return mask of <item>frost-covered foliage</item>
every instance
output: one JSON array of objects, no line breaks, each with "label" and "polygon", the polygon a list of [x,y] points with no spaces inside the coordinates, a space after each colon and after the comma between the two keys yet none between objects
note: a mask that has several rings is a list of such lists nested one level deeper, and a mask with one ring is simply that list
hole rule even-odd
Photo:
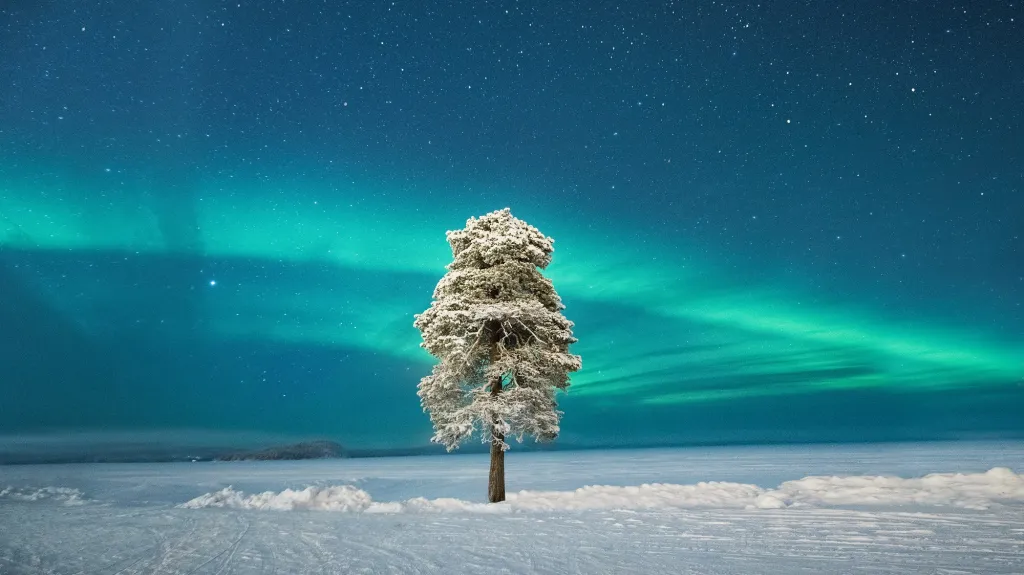
[{"label": "frost-covered foliage", "polygon": [[512,216],[508,208],[468,220],[465,229],[446,233],[455,258],[434,291],[431,308],[416,316],[415,324],[423,336],[422,347],[440,360],[431,374],[423,378],[418,386],[422,407],[430,416],[436,432],[432,440],[453,449],[479,429],[483,442],[492,442],[506,449],[505,437],[530,435],[544,442],[557,437],[561,413],[556,407],[555,392],[569,387],[569,374],[582,366],[580,357],[569,353],[569,345],[577,341],[572,334],[573,324],[560,313],[564,307],[551,282],[538,271],[550,264],[554,241],[534,227]]}]

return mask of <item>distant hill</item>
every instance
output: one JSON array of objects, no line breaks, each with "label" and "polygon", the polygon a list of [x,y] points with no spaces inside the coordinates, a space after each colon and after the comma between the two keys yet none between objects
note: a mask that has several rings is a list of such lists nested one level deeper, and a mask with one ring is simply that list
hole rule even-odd
[{"label": "distant hill", "polygon": [[244,448],[236,446],[175,446],[106,443],[93,445],[49,445],[44,448],[28,449],[6,449],[0,444],[0,465],[37,464],[107,463],[130,463],[293,460],[345,458],[385,457],[440,454],[445,452],[443,447],[434,445],[406,448],[346,449],[336,442],[325,440],[316,440],[263,448]]},{"label": "distant hill", "polygon": [[252,451],[244,451],[220,455],[216,459],[221,461],[270,460],[298,460],[336,458],[347,457],[341,445],[332,441],[320,440],[273,447]]}]

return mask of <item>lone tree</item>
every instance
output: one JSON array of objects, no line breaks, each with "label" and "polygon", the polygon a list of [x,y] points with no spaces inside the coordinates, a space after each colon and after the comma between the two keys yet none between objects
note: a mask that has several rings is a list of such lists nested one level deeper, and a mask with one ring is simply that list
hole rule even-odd
[{"label": "lone tree", "polygon": [[505,501],[504,453],[509,447],[506,438],[514,436],[521,442],[524,435],[532,435],[539,441],[550,441],[558,435],[560,417],[554,392],[569,388],[569,374],[581,368],[581,357],[569,353],[569,345],[577,341],[572,334],[573,323],[560,314],[564,307],[551,282],[539,272],[551,262],[554,241],[529,224],[512,216],[508,208],[468,220],[465,229],[446,233],[455,259],[435,288],[431,307],[416,317],[414,324],[424,338],[421,346],[440,361],[417,387],[423,410],[429,413],[435,432],[431,441],[445,445],[449,452],[479,429],[483,443],[490,442],[489,502]]}]

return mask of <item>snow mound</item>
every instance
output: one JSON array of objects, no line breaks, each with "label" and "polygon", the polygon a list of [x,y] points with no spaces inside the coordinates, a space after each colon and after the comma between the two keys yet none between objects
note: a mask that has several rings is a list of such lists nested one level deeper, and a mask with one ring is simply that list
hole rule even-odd
[{"label": "snow mound", "polygon": [[12,486],[8,486],[0,490],[0,501],[7,500],[30,502],[45,500],[51,500],[60,502],[66,505],[81,505],[87,502],[82,491],[77,489],[62,487],[20,488],[16,488]]},{"label": "snow mound", "polygon": [[197,509],[211,507],[268,510],[312,510],[354,512],[365,511],[373,503],[370,495],[364,491],[351,486],[336,486],[318,487],[312,486],[299,490],[286,489],[280,492],[267,491],[259,494],[248,495],[229,486],[216,492],[204,494],[180,505],[181,508]]},{"label": "snow mound", "polygon": [[501,513],[510,511],[507,505],[493,505],[469,502],[452,498],[444,498],[429,500],[425,498],[416,498],[401,502],[374,502],[368,493],[351,485],[320,487],[311,486],[300,490],[286,489],[280,492],[270,491],[249,495],[230,486],[215,492],[202,495],[177,506],[185,509],[222,508],[268,510],[286,511],[291,510],[302,510],[383,513],[423,513],[456,512]]},{"label": "snow mound", "polygon": [[645,484],[638,486],[588,486],[571,491],[523,491],[509,495],[508,500],[513,509],[521,510],[643,509],[672,508],[743,508],[753,506],[764,490],[756,485],[713,481],[687,485],[665,484]]},{"label": "snow mound", "polygon": [[212,507],[271,510],[315,510],[376,513],[499,513],[545,511],[728,508],[755,509],[774,509],[797,507],[898,506],[904,505],[947,506],[971,509],[987,509],[992,506],[1024,503],[1024,477],[1006,468],[993,468],[987,472],[974,474],[940,473],[910,479],[887,476],[812,476],[785,482],[770,491],[753,484],[710,481],[689,485],[667,484],[647,484],[636,486],[587,486],[571,491],[523,491],[509,494],[507,502],[500,504],[475,503],[453,498],[428,499],[415,498],[400,502],[374,502],[367,492],[351,486],[308,487],[303,489],[247,495],[230,487],[196,497],[178,507],[194,509]]},{"label": "snow mound", "polygon": [[937,473],[918,478],[905,478],[886,476],[813,476],[785,482],[775,490],[766,493],[764,497],[776,498],[786,506],[855,506],[900,505],[948,506],[970,509],[987,509],[994,504],[1024,502],[1024,477],[1007,468],[999,467],[984,473],[967,474],[955,473]]},{"label": "snow mound", "polygon": [[[397,512],[416,513],[441,513],[460,512],[483,513],[495,513],[500,514],[512,511],[508,503],[500,504],[476,503],[453,498],[428,499],[420,497],[408,500],[402,503],[397,504]],[[396,504],[378,504],[379,510],[371,508],[371,511],[385,512],[389,510],[395,511],[394,507],[388,507]]]}]

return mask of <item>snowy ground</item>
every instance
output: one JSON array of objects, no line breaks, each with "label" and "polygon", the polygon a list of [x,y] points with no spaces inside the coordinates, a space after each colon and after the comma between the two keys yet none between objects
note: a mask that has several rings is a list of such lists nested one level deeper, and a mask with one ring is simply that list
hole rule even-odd
[{"label": "snowy ground", "polygon": [[130,465],[0,466],[0,573],[118,574],[141,573],[588,573],[1024,573],[1024,476],[1024,443],[942,444],[676,449],[508,455],[510,503],[484,506],[487,466],[485,456],[454,456],[282,463],[262,462]]}]

